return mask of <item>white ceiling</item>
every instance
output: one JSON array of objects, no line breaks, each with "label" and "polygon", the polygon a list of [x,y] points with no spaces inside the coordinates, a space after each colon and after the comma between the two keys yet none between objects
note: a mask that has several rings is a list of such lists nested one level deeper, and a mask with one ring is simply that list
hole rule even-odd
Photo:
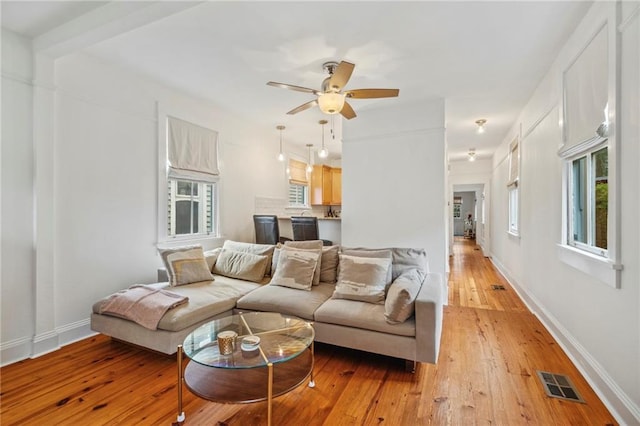
[{"label": "white ceiling", "polygon": [[[350,101],[357,114],[364,117],[371,108],[399,106],[434,98],[445,98],[448,148],[451,160],[465,158],[468,148],[475,148],[479,159],[489,157],[501,141],[552,62],[563,43],[590,6],[590,2],[573,1],[531,2],[512,1],[420,2],[321,2],[217,1],[183,4],[178,10],[104,38],[81,49],[86,53],[215,103],[273,128],[274,143],[277,137],[276,124],[286,124],[285,139],[288,143],[319,143],[321,113],[314,108],[289,117],[287,111],[312,99],[313,95],[266,86],[269,79],[318,89],[325,75],[321,65],[328,60],[346,60],[357,66],[346,88],[400,88],[400,97],[391,99]],[[82,22],[83,18],[132,2],[92,2],[88,1],[44,2],[18,2],[2,1],[2,26],[38,40],[46,37],[59,25]],[[486,134],[476,135],[474,121],[480,118],[487,118]],[[339,142],[329,148],[339,151]]]}]

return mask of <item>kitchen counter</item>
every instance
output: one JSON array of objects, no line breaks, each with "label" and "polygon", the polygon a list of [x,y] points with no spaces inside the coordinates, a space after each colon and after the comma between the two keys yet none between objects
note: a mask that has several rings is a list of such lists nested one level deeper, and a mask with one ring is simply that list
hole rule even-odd
[{"label": "kitchen counter", "polygon": [[[323,217],[317,217],[318,221],[318,230],[320,239],[330,240],[335,245],[341,245],[341,218]],[[280,224],[280,235],[289,238],[293,238],[293,234],[291,226],[291,216],[278,216]],[[306,215],[303,217],[312,217],[314,216]]]},{"label": "kitchen counter", "polygon": [[[340,221],[341,219],[340,217],[336,218],[337,217],[317,217],[318,220],[335,220]],[[278,219],[281,220],[290,220],[291,218],[291,216],[278,216]],[[304,215],[306,216],[301,216],[304,217],[314,217],[312,216]]]}]

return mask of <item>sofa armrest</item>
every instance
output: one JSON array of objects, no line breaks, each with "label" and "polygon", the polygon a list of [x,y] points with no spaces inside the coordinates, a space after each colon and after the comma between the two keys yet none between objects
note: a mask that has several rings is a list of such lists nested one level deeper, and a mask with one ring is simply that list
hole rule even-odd
[{"label": "sofa armrest", "polygon": [[442,331],[443,309],[443,275],[438,273],[428,273],[415,300],[416,342],[416,361],[427,362],[435,364],[437,360],[439,351]]}]

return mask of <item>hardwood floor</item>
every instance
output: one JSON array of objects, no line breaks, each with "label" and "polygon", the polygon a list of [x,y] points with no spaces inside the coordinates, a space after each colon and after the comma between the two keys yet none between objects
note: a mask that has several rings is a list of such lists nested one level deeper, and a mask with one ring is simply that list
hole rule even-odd
[{"label": "hardwood floor", "polygon": [[[419,364],[415,374],[407,373],[401,360],[320,344],[316,345],[316,388],[303,386],[276,399],[273,408],[273,424],[278,425],[464,425],[485,424],[512,425],[608,425],[616,422],[558,345],[471,240],[456,240],[451,263],[449,305],[445,309],[441,349],[438,365]],[[23,361],[0,369],[1,391],[0,424],[5,425],[168,425],[175,421],[177,408],[176,360],[113,341],[104,336],[95,336],[36,359]],[[235,405],[216,404],[199,399],[184,389],[185,425],[266,425],[266,403]],[[569,375],[586,404],[547,398],[536,376],[536,369]],[[492,290],[492,284],[502,284],[506,290]]]}]

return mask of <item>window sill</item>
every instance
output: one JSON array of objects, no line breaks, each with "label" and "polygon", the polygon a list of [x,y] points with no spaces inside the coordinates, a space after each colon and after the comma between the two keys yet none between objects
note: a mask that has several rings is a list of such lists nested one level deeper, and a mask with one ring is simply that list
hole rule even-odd
[{"label": "window sill", "polygon": [[507,231],[508,236],[511,238],[517,239],[519,240],[521,236],[520,235],[519,233],[512,231]]},{"label": "window sill", "polygon": [[311,210],[311,206],[291,205],[285,207],[285,210],[300,210],[309,211]]},{"label": "window sill", "polygon": [[210,243],[223,242],[225,238],[221,236],[209,235],[190,235],[186,236],[167,237],[163,240],[159,241],[156,245],[158,249],[173,248],[191,244],[201,244],[205,250],[212,244]]},{"label": "window sill", "polygon": [[597,279],[601,282],[613,288],[620,288],[620,278],[623,267],[621,264],[616,264],[610,259],[606,258],[563,244],[558,244],[558,257],[564,263]]}]

